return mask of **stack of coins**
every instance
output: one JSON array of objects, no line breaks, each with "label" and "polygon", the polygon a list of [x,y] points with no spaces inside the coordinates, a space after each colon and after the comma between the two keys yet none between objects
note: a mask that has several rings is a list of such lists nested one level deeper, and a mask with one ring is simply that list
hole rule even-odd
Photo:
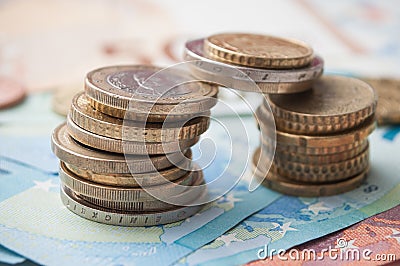
[{"label": "stack of coins", "polygon": [[[206,197],[206,189],[191,190],[192,187],[204,187],[203,173],[191,160],[191,147],[198,142],[200,135],[208,129],[210,109],[216,104],[217,86],[199,82],[174,86],[181,80],[187,80],[183,73],[176,71],[159,72],[159,67],[136,65],[138,66],[114,66],[97,69],[88,73],[85,82],[85,92],[78,93],[73,99],[66,123],[61,125],[52,133],[52,150],[60,160],[61,197],[64,204],[68,209],[82,217],[95,221],[108,224],[130,226],[145,226],[169,223],[184,219],[194,214],[200,209],[201,205],[191,204],[197,199]],[[173,204],[162,199],[173,199]]]},{"label": "stack of coins", "polygon": [[[323,60],[314,54],[311,47],[300,41],[269,36],[250,34],[217,34],[204,39],[186,42],[185,60],[199,60],[192,69],[192,75],[219,83],[223,82],[238,90],[249,90],[244,81],[248,77],[257,84],[261,93],[265,94],[265,98],[256,111],[256,116],[261,132],[261,145],[253,154],[253,164],[255,168],[255,176],[264,180],[263,185],[286,194],[301,196],[324,196],[344,192],[357,187],[365,180],[369,167],[369,146],[367,138],[375,127],[374,116],[377,100],[374,90],[364,82],[351,78],[332,76],[320,78],[323,71]],[[220,64],[225,63],[243,72],[245,76],[234,75]],[[270,126],[276,124],[276,135]]]},{"label": "stack of coins", "polygon": [[[369,145],[367,137],[375,128],[375,114],[377,98],[373,89],[363,81],[351,78],[338,76],[324,76],[315,82],[311,90],[302,93],[289,95],[268,95],[268,101],[274,115],[277,129],[276,134],[276,147],[274,160],[270,170],[264,168],[263,164],[270,153],[274,151],[272,142],[268,137],[268,133],[263,135],[261,146],[254,155],[253,160],[257,166],[256,174],[262,176],[268,175],[265,181],[267,186],[287,194],[306,196],[325,196],[344,192],[358,187],[366,178],[369,167]],[[260,128],[264,127],[264,122],[268,114],[266,110],[266,102],[256,110],[259,118]]]}]

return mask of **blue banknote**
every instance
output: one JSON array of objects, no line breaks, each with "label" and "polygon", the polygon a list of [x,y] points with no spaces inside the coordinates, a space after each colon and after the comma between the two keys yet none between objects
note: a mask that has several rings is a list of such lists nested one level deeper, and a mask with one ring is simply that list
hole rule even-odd
[{"label": "blue banknote", "polygon": [[400,127],[390,127],[377,129],[370,138],[371,156],[371,169],[368,179],[362,186],[350,192],[335,196],[314,198],[307,198],[283,196],[268,206],[244,220],[240,224],[212,242],[178,262],[183,265],[203,265],[240,264],[268,256],[281,249],[287,250],[294,246],[325,235],[341,229],[400,204]]},{"label": "blue banknote", "polygon": [[[0,116],[4,121],[1,134],[0,167],[1,171],[0,186],[0,244],[12,251],[41,264],[52,265],[69,265],[83,262],[88,265],[120,264],[125,265],[141,264],[160,265],[169,265],[189,254],[218,237],[248,216],[258,211],[277,199],[280,195],[265,188],[261,188],[249,193],[247,181],[242,180],[230,191],[222,197],[204,207],[198,214],[183,221],[163,226],[142,227],[132,228],[106,225],[85,220],[69,211],[62,205],[59,195],[59,179],[57,174],[58,162],[50,150],[50,136],[53,129],[63,118],[47,119],[46,113],[52,113],[49,109],[42,112],[41,117],[46,123],[27,122],[33,128],[13,134],[16,129],[22,130],[22,126],[7,118]],[[203,137],[215,140],[216,146],[221,145],[212,164],[204,170],[206,180],[211,180],[224,169],[224,165],[229,161],[229,153],[224,143],[226,139],[220,131],[225,128],[212,125],[210,129]],[[257,145],[258,137],[255,122],[249,118],[246,122],[246,127],[255,128],[249,134],[252,149]],[[42,101],[42,109],[50,107],[41,97],[49,99],[47,95],[34,95],[24,105],[35,105]],[[193,149],[194,158],[201,157],[201,153],[209,154],[208,146],[200,144]],[[241,147],[243,140],[233,135],[233,141],[237,147]],[[228,118],[224,122],[234,127],[238,120],[234,118]],[[24,112],[16,110],[18,114],[10,113],[18,121],[24,121],[20,117]],[[232,160],[243,158],[243,154],[236,154]],[[28,106],[20,106],[24,110],[35,109]],[[232,174],[230,179],[238,178]]]}]

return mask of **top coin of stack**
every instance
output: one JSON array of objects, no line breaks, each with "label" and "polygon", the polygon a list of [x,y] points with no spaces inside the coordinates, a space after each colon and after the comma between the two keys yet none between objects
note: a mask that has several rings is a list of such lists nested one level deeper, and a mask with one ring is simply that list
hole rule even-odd
[{"label": "top coin of stack", "polygon": [[[159,67],[136,65],[134,66],[114,66],[97,69],[88,73],[85,82],[85,93],[79,93],[74,97],[66,123],[55,129],[52,139],[53,152],[61,159],[60,176],[62,183],[61,195],[63,203],[73,212],[85,218],[95,221],[109,224],[131,226],[144,226],[174,222],[185,218],[197,212],[201,206],[190,206],[195,200],[206,196],[206,189],[189,190],[189,188],[204,184],[202,171],[194,170],[196,166],[192,164],[190,147],[199,140],[199,136],[207,130],[209,125],[209,109],[216,104],[217,87],[201,82],[179,85],[190,78],[177,71],[162,71]],[[180,206],[161,200],[167,198],[175,200]]]},{"label": "top coin of stack", "polygon": [[[366,138],[374,128],[374,115],[376,107],[376,95],[372,88],[359,80],[342,77],[324,77],[320,79],[323,69],[323,60],[318,56],[314,55],[311,47],[300,41],[256,34],[215,34],[204,39],[186,43],[185,59],[190,60],[196,59],[201,61],[192,67],[193,75],[216,81],[223,80],[237,90],[247,90],[248,86],[237,81],[243,76],[230,75],[229,68],[222,68],[220,63],[227,63],[242,71],[259,86],[259,92],[267,94],[263,104],[258,108],[256,116],[262,133],[261,140],[261,147],[257,149],[253,157],[253,162],[256,168],[255,175],[262,178],[266,176],[264,185],[281,192],[298,196],[320,196],[340,193],[355,188],[364,180],[369,167],[369,146]],[[276,144],[275,141],[275,131],[270,127],[276,123]],[[233,81],[226,82],[227,78]]]}]

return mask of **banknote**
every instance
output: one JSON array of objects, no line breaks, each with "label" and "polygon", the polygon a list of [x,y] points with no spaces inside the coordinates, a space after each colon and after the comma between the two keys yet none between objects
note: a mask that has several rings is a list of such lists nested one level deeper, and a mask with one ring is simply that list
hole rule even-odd
[{"label": "banknote", "polygon": [[[218,237],[248,216],[276,200],[281,195],[264,188],[249,193],[247,180],[242,180],[230,191],[222,197],[206,206],[196,215],[181,222],[162,226],[129,228],[105,225],[83,219],[67,210],[60,201],[57,168],[58,162],[50,150],[49,142],[52,130],[62,118],[52,120],[48,94],[34,94],[19,108],[26,110],[36,109],[28,105],[43,103],[41,119],[47,122],[31,123],[29,130],[23,130],[23,126],[10,121],[1,125],[0,162],[1,175],[0,182],[0,244],[6,248],[34,261],[45,265],[69,265],[83,261],[87,264],[121,264],[144,263],[148,264],[169,265]],[[221,145],[213,163],[204,170],[205,178],[209,181],[225,168],[227,162],[236,158],[243,158],[243,154],[237,154],[231,159],[225,144],[226,139],[222,132],[224,128],[212,123],[204,138],[212,139],[217,145]],[[250,147],[257,146],[258,133],[255,122],[251,118],[244,121],[246,128],[253,128],[249,132]],[[198,144],[193,150],[193,158],[197,158],[203,153],[208,154],[207,145]],[[14,109],[15,113],[10,110],[8,114],[21,123],[27,114]],[[222,122],[236,128],[235,123],[241,123],[241,119],[231,118],[223,118]],[[236,147],[241,147],[243,139],[232,137]],[[9,127],[19,130],[15,135]],[[238,177],[231,174],[232,181]],[[210,193],[219,193],[219,191],[210,191]],[[246,176],[251,174],[247,171]]]},{"label": "banknote", "polygon": [[[292,261],[297,265],[308,265],[310,262],[317,261],[321,263],[341,265],[364,265],[368,264],[372,265],[389,263],[400,259],[400,226],[399,222],[400,218],[400,207],[399,205],[389,210],[369,218],[363,221],[341,231],[330,234],[314,241],[303,244],[294,248],[300,252],[309,251],[316,252],[311,256],[301,256]],[[280,265],[281,261],[275,258],[267,260],[259,260],[248,264],[248,266],[265,265]],[[335,250],[336,254],[322,251],[328,249]],[[339,256],[340,253],[347,254],[355,254],[351,256],[345,255]]]},{"label": "banknote", "polygon": [[320,237],[351,225],[371,216],[394,207],[400,203],[400,167],[398,159],[400,155],[400,127],[382,128],[375,131],[370,138],[371,150],[371,170],[367,181],[356,190],[336,196],[313,198],[306,198],[283,196],[259,212],[249,217],[217,239],[191,254],[179,262],[184,265],[201,265],[240,264],[261,258],[265,258],[281,250],[287,250],[292,247],[310,240]]}]

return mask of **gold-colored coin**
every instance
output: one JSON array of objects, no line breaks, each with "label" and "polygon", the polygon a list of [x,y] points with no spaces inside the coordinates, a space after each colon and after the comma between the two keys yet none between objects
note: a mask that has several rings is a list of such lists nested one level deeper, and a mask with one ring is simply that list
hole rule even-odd
[{"label": "gold-colored coin", "polygon": [[156,201],[160,201],[151,195],[163,195],[164,197],[173,198],[182,197],[183,201],[181,202],[191,202],[199,195],[186,195],[187,199],[181,196],[185,191],[187,186],[195,185],[199,179],[203,180],[202,172],[188,172],[182,177],[170,183],[146,187],[146,191],[142,187],[136,188],[130,188],[109,186],[92,182],[82,178],[74,174],[67,169],[62,164],[60,167],[60,178],[63,185],[69,188],[77,194],[108,201],[119,202],[129,202]]},{"label": "gold-colored coin", "polygon": [[316,156],[327,155],[332,155],[345,152],[349,150],[357,149],[362,146],[366,144],[367,140],[366,138],[359,141],[356,141],[352,143],[334,146],[312,147],[303,146],[299,146],[288,144],[281,142],[277,142],[274,150],[272,142],[266,135],[261,138],[261,142],[265,150],[271,153],[281,153],[279,152],[287,153],[304,154],[305,156],[310,155]]},{"label": "gold-colored coin", "polygon": [[53,111],[63,116],[67,116],[70,109],[71,103],[72,100],[77,93],[82,92],[83,92],[83,84],[77,83],[73,83],[75,84],[70,84],[62,86],[56,89],[53,94],[51,106]]},{"label": "gold-colored coin", "polygon": [[[350,145],[354,143],[363,141],[371,134],[376,127],[376,123],[373,116],[372,118],[366,120],[362,125],[349,131],[346,131],[339,134],[326,136],[320,136],[298,135],[293,134],[280,131],[276,130],[276,137],[277,145],[284,144],[282,145],[290,146],[288,145],[295,146],[305,148],[305,147],[310,148],[310,147],[315,148],[337,147],[339,146]],[[260,127],[263,134],[263,139],[268,139],[269,132],[264,129],[263,132],[263,123],[260,123]]]},{"label": "gold-colored coin", "polygon": [[318,183],[318,184],[307,182],[300,182],[291,180],[283,177],[278,174],[272,170],[269,171],[267,175],[257,169],[259,158],[259,154],[260,150],[258,148],[253,156],[253,164],[255,167],[255,177],[259,179],[264,179],[263,185],[271,189],[279,192],[284,194],[302,197],[317,197],[334,195],[346,192],[354,189],[360,186],[364,182],[368,175],[369,167],[365,169],[360,173],[354,176],[343,181],[336,182],[332,183]]},{"label": "gold-colored coin", "polygon": [[368,148],[360,154],[348,160],[335,163],[321,164],[308,164],[282,161],[274,157],[275,172],[282,176],[291,180],[303,182],[321,183],[342,181],[363,171],[369,164],[369,150]]},{"label": "gold-colored coin", "polygon": [[85,82],[85,90],[87,95],[95,101],[109,107],[113,107],[131,113],[138,113],[145,117],[149,114],[164,115],[185,115],[209,111],[217,102],[216,98],[218,91],[218,87],[207,83],[197,82],[192,82],[193,78],[189,74],[181,73],[175,69],[162,69],[154,66],[134,65],[129,66],[113,66],[96,69],[88,73]]},{"label": "gold-colored coin", "polygon": [[341,76],[323,76],[315,82],[311,90],[302,93],[286,95],[268,95],[268,102],[275,117],[276,125],[278,130],[296,134],[315,135],[337,133],[355,127],[361,124],[375,113],[377,102],[377,95],[372,87],[363,81],[353,78]]},{"label": "gold-colored coin", "polygon": [[298,68],[306,66],[312,61],[313,55],[313,51],[310,46],[300,41],[265,35],[238,33],[225,33],[210,36],[204,40],[204,51],[207,56],[213,59],[224,62],[253,67],[279,69],[283,69]]},{"label": "gold-colored coin", "polygon": [[379,98],[377,106],[376,115],[377,120],[379,125],[390,124],[400,124],[400,79],[393,79],[385,78],[379,79],[361,78],[366,82],[372,86],[377,92]]},{"label": "gold-colored coin", "polygon": [[184,153],[178,152],[169,154],[168,157],[164,155],[155,155],[151,156],[141,155],[126,155],[100,151],[82,145],[77,142],[68,134],[65,123],[55,129],[52,135],[52,148],[53,152],[60,160],[69,164],[74,165],[82,169],[87,169],[99,173],[130,173],[134,171],[136,173],[144,173],[169,168],[175,163],[181,162],[185,157]]},{"label": "gold-colored coin", "polygon": [[210,116],[210,112],[206,111],[198,113],[182,114],[171,114],[167,115],[161,114],[155,114],[151,113],[149,114],[145,113],[129,112],[124,109],[115,107],[116,106],[110,106],[99,102],[93,99],[86,95],[89,102],[91,106],[102,113],[112,117],[136,121],[144,121],[154,123],[158,123],[178,121],[187,121],[194,118],[203,116],[208,117]]},{"label": "gold-colored coin", "polygon": [[126,141],[145,142],[175,142],[181,140],[194,139],[203,133],[208,129],[210,121],[210,117],[198,117],[184,123],[175,122],[155,123],[145,122],[127,121],[117,118],[109,116],[98,111],[90,105],[85,95],[82,93],[76,95],[72,102],[70,116],[73,122],[78,126],[97,135]]},{"label": "gold-colored coin", "polygon": [[[358,155],[364,151],[368,146],[368,140],[364,140],[361,144],[350,149],[346,149],[342,151],[335,153],[322,153],[317,155],[298,152],[289,151],[280,147],[276,148],[274,153],[275,159],[280,161],[289,163],[290,162],[308,164],[325,164],[336,163],[348,160]],[[267,144],[261,143],[261,149],[267,154],[271,155],[274,150],[271,145]]]},{"label": "gold-colored coin", "polygon": [[200,137],[196,137],[192,139],[188,139],[180,141],[168,142],[143,142],[123,141],[123,140],[106,137],[92,133],[80,127],[73,122],[69,116],[67,118],[67,128],[68,132],[72,138],[81,143],[90,147],[104,151],[116,153],[127,154],[146,155],[167,154],[186,150],[197,143]]},{"label": "gold-colored coin", "polygon": [[[151,186],[163,184],[167,181],[173,181],[178,179],[185,175],[188,171],[184,169],[189,169],[191,161],[189,160],[184,160],[179,164],[175,167],[168,168],[157,172],[150,172],[138,174],[116,173],[96,173],[92,171],[85,169],[81,169],[73,165],[61,162],[64,167],[74,174],[84,179],[97,183],[111,186],[120,187],[140,187],[140,185],[147,186]],[[191,157],[190,153],[188,156]]]}]

